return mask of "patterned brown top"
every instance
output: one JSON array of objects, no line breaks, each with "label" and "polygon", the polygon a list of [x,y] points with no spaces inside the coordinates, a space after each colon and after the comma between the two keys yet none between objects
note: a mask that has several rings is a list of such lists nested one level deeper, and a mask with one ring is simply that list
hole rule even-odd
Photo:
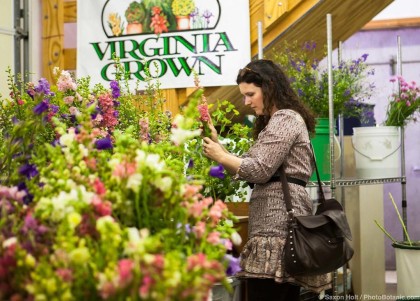
[{"label": "patterned brown top", "polygon": [[[331,279],[329,274],[319,276],[293,277],[287,274],[284,268],[283,255],[283,248],[286,240],[287,224],[286,208],[281,187],[281,182],[267,182],[272,176],[279,174],[279,168],[283,163],[287,175],[308,182],[313,170],[312,155],[309,136],[304,121],[299,114],[291,110],[278,110],[271,118],[267,126],[260,133],[256,142],[243,157],[243,161],[238,171],[239,178],[252,183],[256,183],[251,195],[249,207],[249,238],[241,254],[241,266],[243,271],[237,276],[260,278],[273,278],[279,282],[289,282],[297,284],[315,292],[319,292],[330,287]],[[296,215],[307,215],[312,213],[312,201],[304,187],[295,184],[289,183],[292,200],[292,205]]]}]

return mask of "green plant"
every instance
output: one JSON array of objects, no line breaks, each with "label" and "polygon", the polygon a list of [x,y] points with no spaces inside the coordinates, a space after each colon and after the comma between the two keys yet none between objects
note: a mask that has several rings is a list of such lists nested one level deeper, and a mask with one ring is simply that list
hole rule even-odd
[{"label": "green plant", "polygon": [[398,86],[398,92],[393,93],[390,98],[390,101],[387,108],[386,117],[384,125],[389,126],[402,126],[406,125],[410,121],[416,121],[415,113],[418,113],[420,105],[420,89],[415,82],[409,83],[405,81],[403,77],[399,76],[395,78],[392,78],[390,81],[394,83],[397,82]]},{"label": "green plant", "polygon": [[172,3],[172,9],[173,13],[177,16],[187,16],[194,11],[195,7],[195,5],[194,0],[174,0]]},{"label": "green plant", "polygon": [[[407,239],[407,240],[403,242],[411,246],[413,246],[414,242],[411,239],[409,235],[405,224],[402,218],[394,199],[391,193],[389,193],[389,196],[396,212],[400,223],[402,227],[404,234]],[[390,240],[394,243],[398,243],[398,241],[385,229],[383,225],[379,224],[380,223],[376,220],[375,219],[375,223]]]},{"label": "green plant", "polygon": [[125,12],[125,16],[128,23],[142,23],[144,20],[146,16],[146,10],[144,4],[141,2],[134,1],[129,4],[129,6]]},{"label": "green plant", "polygon": [[[315,43],[307,42],[301,47],[296,43],[292,44],[286,43],[275,51],[274,59],[282,66],[288,76],[293,87],[298,95],[313,111],[319,117],[329,117],[328,69],[321,67],[320,62],[315,55]],[[342,113],[344,117],[360,116],[363,111],[362,104],[370,98],[374,89],[374,85],[366,80],[369,75],[373,75],[375,71],[366,64],[367,54],[364,54],[356,60],[341,61],[339,64],[332,67],[334,116],[335,117]]]}]

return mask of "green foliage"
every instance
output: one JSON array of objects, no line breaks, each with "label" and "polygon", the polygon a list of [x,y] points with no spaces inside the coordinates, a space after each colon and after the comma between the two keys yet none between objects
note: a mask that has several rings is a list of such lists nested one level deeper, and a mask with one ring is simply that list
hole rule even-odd
[{"label": "green foliage", "polygon": [[141,2],[134,1],[129,4],[129,6],[125,12],[125,16],[127,20],[128,23],[142,23],[144,20],[146,16],[146,9],[143,3]]}]

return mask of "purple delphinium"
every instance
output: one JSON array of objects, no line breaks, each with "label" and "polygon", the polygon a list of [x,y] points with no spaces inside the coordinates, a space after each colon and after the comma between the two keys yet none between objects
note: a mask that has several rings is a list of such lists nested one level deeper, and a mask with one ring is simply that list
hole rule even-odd
[{"label": "purple delphinium", "polygon": [[224,179],[225,175],[224,172],[224,168],[220,163],[219,165],[211,167],[209,173],[210,176],[215,177],[220,179]]},{"label": "purple delphinium", "polygon": [[240,259],[230,254],[226,254],[225,256],[224,254],[224,259],[228,261],[228,266],[226,272],[227,276],[232,276],[241,271],[240,263]]},{"label": "purple delphinium", "polygon": [[52,94],[50,90],[50,85],[48,81],[44,78],[42,78],[38,81],[38,85],[34,88],[36,92],[41,94],[41,93],[45,95],[50,95]]},{"label": "purple delphinium", "polygon": [[187,168],[190,169],[194,167],[194,160],[192,159],[190,159],[188,163]]},{"label": "purple delphinium", "polygon": [[119,97],[120,96],[120,92],[119,83],[116,81],[114,80],[110,82],[110,86],[112,90],[112,97],[115,99]]},{"label": "purple delphinium", "polygon": [[112,149],[113,147],[112,142],[110,138],[111,137],[104,137],[106,138],[99,139],[95,141],[95,145],[98,150]]},{"label": "purple delphinium", "polygon": [[42,101],[34,107],[33,111],[36,115],[40,115],[41,114],[47,110],[49,106],[47,101],[45,100]]},{"label": "purple delphinium", "polygon": [[30,179],[38,175],[39,173],[36,167],[36,165],[32,164],[23,164],[19,169],[19,174],[26,176],[29,180]]}]

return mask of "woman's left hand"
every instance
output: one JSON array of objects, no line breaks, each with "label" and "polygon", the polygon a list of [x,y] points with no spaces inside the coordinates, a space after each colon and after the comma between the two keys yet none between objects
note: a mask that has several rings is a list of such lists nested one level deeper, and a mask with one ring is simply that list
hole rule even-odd
[{"label": "woman's left hand", "polygon": [[204,155],[210,159],[219,163],[224,155],[226,155],[226,153],[222,146],[218,143],[214,142],[211,138],[206,137],[204,138],[203,139],[203,151]]}]

